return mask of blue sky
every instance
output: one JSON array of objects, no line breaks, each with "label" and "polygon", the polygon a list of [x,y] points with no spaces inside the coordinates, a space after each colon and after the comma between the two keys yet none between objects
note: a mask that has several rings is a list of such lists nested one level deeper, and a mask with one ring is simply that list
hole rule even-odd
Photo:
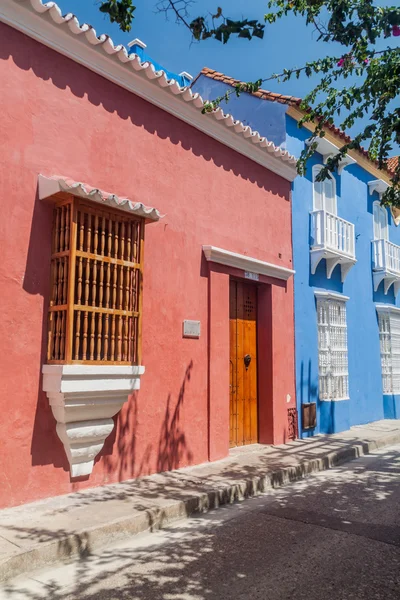
[{"label": "blue sky", "polygon": [[[315,59],[325,54],[328,48],[326,44],[316,41],[317,36],[304,22],[300,17],[289,17],[269,27],[263,40],[255,39],[251,41],[232,37],[228,44],[224,45],[212,39],[199,43],[191,43],[190,33],[183,25],[177,26],[172,15],[166,20],[165,15],[156,13],[157,0],[136,0],[136,14],[131,33],[122,33],[116,25],[111,25],[106,17],[100,13],[94,0],[56,0],[63,12],[74,12],[80,21],[85,21],[93,25],[98,33],[109,33],[115,42],[127,44],[130,40],[138,37],[147,44],[147,51],[150,56],[171,70],[177,72],[186,71],[195,76],[204,65],[246,81],[266,76],[290,66],[301,66],[305,61]],[[227,16],[233,18],[250,17],[257,18],[262,21],[267,5],[266,0],[200,0],[190,8],[192,17],[214,12],[218,4],[230,7]],[[273,82],[274,91],[280,91],[294,95],[303,95],[310,87],[310,82],[306,79],[281,85]]]},{"label": "blue sky", "polygon": [[[146,52],[155,60],[174,72],[186,71],[195,76],[204,65],[245,81],[252,81],[279,72],[284,68],[302,66],[305,62],[325,56],[343,53],[343,48],[339,45],[317,42],[317,34],[312,27],[306,27],[305,22],[301,17],[290,16],[273,25],[267,25],[264,40],[255,39],[251,41],[233,38],[225,45],[212,39],[199,43],[191,43],[190,33],[184,26],[176,24],[172,14],[167,21],[165,15],[156,12],[157,0],[136,0],[137,10],[131,33],[123,33],[100,12],[95,0],[56,0],[64,13],[73,12],[81,22],[87,22],[94,26],[98,34],[103,33],[109,34],[115,43],[121,43],[125,45],[134,38],[139,38],[147,44]],[[215,12],[218,4],[222,5],[225,15],[235,19],[245,16],[262,20],[267,8],[267,0],[200,0],[191,7],[191,16],[205,15]],[[269,89],[276,92],[303,97],[313,86],[314,80],[303,77],[280,85],[276,80],[265,85]],[[360,130],[360,126],[356,126],[349,133],[354,134]]]}]

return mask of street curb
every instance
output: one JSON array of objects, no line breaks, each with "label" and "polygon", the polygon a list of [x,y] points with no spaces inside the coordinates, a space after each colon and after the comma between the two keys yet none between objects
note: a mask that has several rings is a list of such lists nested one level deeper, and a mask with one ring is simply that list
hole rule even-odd
[{"label": "street curb", "polygon": [[214,486],[210,489],[203,483],[205,488],[183,500],[175,501],[161,509],[148,509],[131,517],[127,517],[69,534],[62,531],[59,536],[48,542],[40,543],[37,547],[12,556],[0,563],[0,582],[3,583],[10,579],[40,568],[89,556],[94,551],[133,535],[148,531],[154,532],[172,523],[198,513],[206,512],[216,508],[252,497],[267,491],[302,479],[314,473],[320,472],[350,461],[391,445],[400,443],[400,432],[383,436],[377,440],[356,442],[347,447],[328,453],[321,457],[302,461],[296,465],[229,482],[225,485]]}]

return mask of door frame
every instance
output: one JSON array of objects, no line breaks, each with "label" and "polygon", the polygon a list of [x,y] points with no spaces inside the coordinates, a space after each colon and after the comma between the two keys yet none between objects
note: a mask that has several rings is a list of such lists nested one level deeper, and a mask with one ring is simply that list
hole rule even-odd
[{"label": "door frame", "polygon": [[[288,421],[288,409],[296,407],[295,382],[294,325],[293,281],[285,275],[280,278],[260,274],[257,284],[258,307],[257,314],[258,416],[259,444],[282,444],[287,441]],[[207,336],[208,358],[208,394],[207,411],[208,433],[208,460],[213,461],[225,458],[229,453],[229,400],[230,370],[229,366],[230,350],[229,290],[230,278],[245,279],[245,270],[203,258],[202,267],[202,276],[208,279],[208,319]]]},{"label": "door frame", "polygon": [[[249,280],[243,277],[233,276],[229,275],[229,299],[228,312],[230,309],[230,285],[231,281],[242,283],[254,288],[256,293],[256,366],[256,388],[257,410],[257,441],[252,443],[260,443],[259,405],[259,348],[258,344],[259,328],[258,324],[259,312],[258,306],[259,304],[259,282]],[[233,446],[230,445],[230,439],[229,441],[230,448],[241,447],[247,446],[246,444]],[[229,334],[229,356],[231,356],[231,339]],[[229,397],[229,408],[230,406],[230,395]]]}]

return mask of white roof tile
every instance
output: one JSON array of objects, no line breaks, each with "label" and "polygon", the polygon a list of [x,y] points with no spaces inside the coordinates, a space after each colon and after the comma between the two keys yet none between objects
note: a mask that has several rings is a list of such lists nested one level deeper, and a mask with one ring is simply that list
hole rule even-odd
[{"label": "white roof tile", "polygon": [[[24,6],[47,20],[49,16],[51,21],[56,27],[60,27],[60,34],[65,32],[65,26],[80,41],[90,46],[96,46],[109,56],[115,56],[121,64],[132,67],[132,70],[143,74],[156,85],[163,88],[176,97],[177,102],[182,101],[186,104],[191,104],[195,110],[200,111],[204,105],[204,101],[198,93],[194,93],[189,87],[180,87],[175,80],[167,78],[163,70],[155,71],[154,66],[148,62],[141,62],[140,58],[135,54],[130,55],[123,45],[115,45],[108,35],[98,35],[93,27],[85,23],[81,25],[75,15],[69,13],[63,16],[61,10],[55,2],[44,3],[40,0],[3,0],[7,4],[16,4],[20,7]],[[258,133],[234,118],[234,116],[224,113],[221,107],[204,115],[204,119],[214,119],[228,128],[235,135],[245,139],[249,144],[249,155],[252,159],[251,147],[255,145],[262,149],[262,153],[270,153],[280,162],[290,166],[290,172],[284,172],[277,164],[275,169],[273,162],[265,166],[291,180],[295,178],[295,172],[296,158],[283,149],[279,148]],[[179,119],[180,106],[175,109]],[[36,34],[31,36],[41,41],[40,37]],[[79,46],[75,52],[79,57]],[[33,31],[25,31],[29,36]],[[211,135],[205,129],[206,134]],[[83,59],[80,63],[85,64]],[[0,9],[0,18],[2,17]]]},{"label": "white roof tile", "polygon": [[104,191],[84,183],[75,181],[69,178],[61,176],[55,176],[47,177],[43,175],[39,175],[38,179],[39,193],[39,199],[46,199],[60,192],[66,192],[104,205],[108,205],[129,212],[133,213],[137,216],[146,218],[147,220],[158,221],[162,216],[157,209],[146,206],[139,202],[135,202],[127,198],[121,198],[115,194]]}]

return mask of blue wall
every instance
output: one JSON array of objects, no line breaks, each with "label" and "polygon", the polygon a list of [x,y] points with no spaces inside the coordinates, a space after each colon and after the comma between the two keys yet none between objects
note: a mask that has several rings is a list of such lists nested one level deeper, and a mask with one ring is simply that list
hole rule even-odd
[{"label": "blue wall", "polygon": [[173,79],[182,87],[189,86],[191,82],[191,79],[182,74],[178,74],[171,71],[167,69],[162,65],[150,57],[146,52],[144,48],[137,44],[133,44],[129,50],[129,54],[135,54],[139,56],[141,62],[148,62],[152,63],[156,71],[160,71],[163,70],[166,75],[167,79]]},{"label": "blue wall", "polygon": [[[384,418],[395,418],[399,416],[399,397],[383,396],[380,357],[379,332],[374,301],[396,304],[392,287],[385,296],[382,283],[377,292],[373,292],[372,269],[373,202],[380,199],[377,193],[369,194],[368,182],[376,178],[356,164],[346,166],[341,175],[335,174],[338,216],[355,224],[356,252],[357,263],[352,267],[343,285],[341,281],[340,265],[336,267],[331,278],[327,280],[325,259],[321,261],[314,276],[310,270],[310,213],[313,209],[312,165],[322,164],[322,156],[316,153],[308,164],[306,176],[296,178],[293,183],[292,208],[293,243],[295,278],[296,389],[299,415],[302,402],[317,402],[317,429],[303,432],[304,436],[342,431],[353,425],[365,423]],[[341,293],[350,298],[346,304],[348,337],[349,400],[337,401],[318,401],[318,350],[316,304],[314,292],[319,289]],[[299,129],[295,120],[286,116],[287,150],[298,157],[309,134],[306,130]],[[395,227],[389,214],[389,240],[400,245],[400,229]]]},{"label": "blue wall", "polygon": [[[375,294],[373,290],[372,270],[373,202],[380,199],[377,193],[370,195],[367,183],[377,178],[356,164],[345,167],[341,175],[335,174],[338,216],[354,224],[356,243],[355,248],[357,262],[350,270],[343,285],[341,279],[340,265],[334,269],[331,279],[327,279],[325,258],[320,262],[315,274],[311,276],[310,263],[311,229],[310,224],[310,213],[313,209],[312,167],[316,164],[322,164],[322,156],[316,153],[308,163],[306,176],[294,179],[292,191],[292,213],[295,307],[296,387],[300,432],[303,437],[324,433],[340,432],[354,425],[366,423],[384,418],[400,418],[400,396],[383,396],[378,323],[375,302],[400,305],[400,294],[396,303],[392,287],[385,296],[382,282]],[[349,387],[349,400],[331,401],[318,401],[318,347],[315,290],[333,291],[350,297],[346,304],[347,314]],[[285,114],[288,106],[263,100],[243,93],[239,98],[232,95],[226,110],[278,145],[285,148],[298,158],[310,134],[306,129],[300,129],[296,121]],[[202,75],[193,86],[205,99],[214,99],[231,87]],[[317,402],[317,428],[302,432],[301,415],[301,403]],[[400,246],[400,227],[395,227],[389,213],[389,240]]]},{"label": "blue wall", "polygon": [[[283,104],[267,102],[249,94],[241,94],[238,98],[233,92],[229,98],[229,103],[222,102],[221,106],[225,113],[232,114],[236,119],[241,121],[262,135],[266,137],[276,145],[285,148],[286,142],[285,122],[287,106]],[[228,90],[233,91],[232,87],[222,82],[216,81],[204,75],[202,75],[192,84],[192,89],[200,94],[204,100],[213,100],[225,94]]]}]

